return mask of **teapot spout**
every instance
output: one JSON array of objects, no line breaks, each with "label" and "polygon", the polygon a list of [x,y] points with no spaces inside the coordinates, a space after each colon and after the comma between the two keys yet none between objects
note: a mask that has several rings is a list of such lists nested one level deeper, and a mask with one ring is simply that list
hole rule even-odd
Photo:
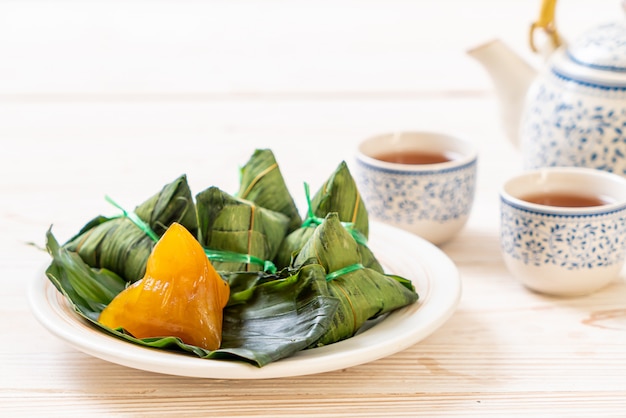
[{"label": "teapot spout", "polygon": [[519,142],[519,127],[527,90],[538,72],[534,69],[510,48],[499,40],[494,40],[469,50],[468,54],[478,61],[486,69],[492,80],[498,99],[502,126],[509,139],[517,146]]}]

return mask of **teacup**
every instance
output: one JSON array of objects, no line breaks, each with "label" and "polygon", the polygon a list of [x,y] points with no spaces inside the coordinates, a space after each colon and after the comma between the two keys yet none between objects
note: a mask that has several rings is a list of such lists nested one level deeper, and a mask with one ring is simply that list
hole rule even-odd
[{"label": "teacup", "polygon": [[553,167],[526,172],[507,180],[501,191],[501,248],[505,264],[513,275],[529,288],[538,292],[560,296],[579,296],[592,293],[604,287],[618,277],[623,267],[626,253],[626,179],[614,174],[594,169],[577,167]]},{"label": "teacup", "polygon": [[474,198],[477,164],[477,150],[471,143],[454,135],[430,132],[399,132],[375,136],[361,142],[357,148],[355,178],[370,218],[407,230],[435,244],[445,243],[463,228],[469,217]]}]

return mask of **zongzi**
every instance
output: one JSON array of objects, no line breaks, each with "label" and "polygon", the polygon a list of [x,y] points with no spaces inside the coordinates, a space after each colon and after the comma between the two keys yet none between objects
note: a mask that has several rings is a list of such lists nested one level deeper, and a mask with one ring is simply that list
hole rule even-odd
[{"label": "zongzi", "polygon": [[342,161],[331,175],[312,198],[311,204],[313,212],[317,217],[324,218],[328,214],[332,212],[336,212],[340,221],[350,223],[353,228],[367,238],[369,234],[369,223],[367,210],[362,200],[355,181],[351,174],[345,161]]},{"label": "zongzi", "polygon": [[[368,247],[366,242],[369,232],[369,220],[367,210],[361,199],[359,191],[346,163],[342,161],[331,175],[319,189],[309,203],[308,217],[303,224],[301,228],[289,234],[281,245],[275,260],[276,267],[281,268],[289,265],[292,260],[292,255],[296,252],[311,238],[314,230],[330,212],[337,213],[339,219],[357,240],[359,246],[358,250],[362,255],[362,264],[383,274],[383,269],[374,255]],[[308,186],[306,192],[308,199]]]},{"label": "zongzi", "polygon": [[[128,281],[133,282],[140,279],[145,271],[146,262],[155,243],[148,233],[140,227],[128,217],[120,217],[108,218],[100,216],[86,224],[77,235],[63,246],[68,250],[77,253],[90,267],[105,268],[114,272]],[[174,222],[182,224],[195,237],[198,228],[195,207],[187,181],[186,176],[182,175],[172,183],[165,185],[162,190],[137,207],[134,213],[157,237],[162,235],[169,226]]]},{"label": "zongzi", "polygon": [[240,183],[240,187],[236,196],[253,202],[257,205],[283,214],[289,218],[288,233],[300,227],[302,220],[294,201],[287,187],[273,152],[269,149],[256,149],[253,154],[245,165],[241,170]]},{"label": "zongzi", "polygon": [[316,346],[327,345],[353,336],[366,321],[414,302],[419,298],[410,281],[396,276],[386,275],[362,265],[362,259],[356,242],[339,220],[338,214],[330,213],[297,255],[293,264],[293,268],[300,268],[305,265],[314,264],[321,264],[326,271],[327,284],[330,294],[340,300],[338,309],[334,316],[332,325],[328,332],[316,342]]},{"label": "zongzi", "polygon": [[[289,219],[281,213],[258,206],[252,202],[234,197],[216,187],[211,187],[197,194],[196,199],[199,227],[199,242],[207,249],[210,259],[212,250],[221,252],[213,264],[218,271],[259,271],[264,269],[265,261],[271,261],[275,256],[280,244],[286,235]],[[241,261],[237,255],[242,255],[252,259],[247,262]],[[231,260],[224,256],[224,252],[232,253]]]},{"label": "zongzi", "polygon": [[212,266],[197,240],[181,224],[173,223],[155,246],[147,262],[145,277],[120,292],[100,314],[99,322],[113,329],[121,328],[136,338],[144,338],[174,336],[180,338],[184,343],[194,345],[209,350],[217,350],[221,344],[223,311],[229,297],[229,287]]}]

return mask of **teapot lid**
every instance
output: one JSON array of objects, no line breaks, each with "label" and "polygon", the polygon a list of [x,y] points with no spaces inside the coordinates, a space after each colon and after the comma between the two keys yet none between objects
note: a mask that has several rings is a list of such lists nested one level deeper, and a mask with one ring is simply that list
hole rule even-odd
[{"label": "teapot lid", "polygon": [[567,54],[570,59],[580,65],[586,66],[594,69],[621,72],[626,72],[626,24],[623,22],[615,22],[598,26],[588,31],[571,43],[567,49]]}]

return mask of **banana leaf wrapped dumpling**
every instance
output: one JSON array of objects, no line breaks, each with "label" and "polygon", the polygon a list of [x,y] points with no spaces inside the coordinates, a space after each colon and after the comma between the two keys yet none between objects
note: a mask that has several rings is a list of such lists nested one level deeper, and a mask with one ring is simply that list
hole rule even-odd
[{"label": "banana leaf wrapped dumpling", "polygon": [[342,161],[331,175],[315,194],[309,203],[309,215],[301,228],[289,234],[282,243],[275,261],[276,265],[280,268],[290,265],[293,254],[299,250],[312,236],[317,225],[330,213],[336,213],[340,221],[343,222],[357,240],[358,250],[361,254],[363,265],[382,273],[384,270],[366,244],[369,233],[369,218],[356,184],[345,161]]},{"label": "banana leaf wrapped dumpling", "polygon": [[367,210],[362,200],[355,181],[351,174],[345,161],[342,161],[336,169],[313,197],[311,203],[314,214],[319,217],[324,218],[328,214],[332,212],[337,213],[339,220],[343,222],[347,222],[351,223],[353,228],[358,231],[366,238],[368,238],[369,232],[369,222]]},{"label": "banana leaf wrapped dumpling", "polygon": [[415,302],[418,296],[409,280],[397,276],[387,275],[363,266],[357,243],[341,223],[336,213],[330,213],[295,257],[293,267],[296,268],[315,263],[322,265],[327,272],[327,284],[330,294],[340,300],[339,307],[333,318],[331,328],[316,342],[316,346],[327,345],[353,336],[366,321]]},{"label": "banana leaf wrapped dumpling", "polygon": [[[309,241],[314,234],[317,227],[316,225],[309,225],[298,229],[287,235],[281,244],[275,263],[278,268],[283,268],[291,265],[293,255],[297,253],[307,241]],[[361,262],[364,266],[372,269],[380,273],[384,273],[384,269],[369,248],[361,235],[357,234],[357,250],[361,256]],[[345,226],[352,233],[356,232],[349,226]]]},{"label": "banana leaf wrapped dumpling", "polygon": [[295,203],[287,187],[274,155],[270,149],[257,149],[250,158],[246,164],[241,170],[240,188],[236,196],[253,202],[259,206],[281,213],[289,218],[288,233],[300,227],[302,220]]},{"label": "banana leaf wrapped dumpling", "polygon": [[278,252],[274,261],[275,265],[280,269],[291,265],[293,255],[297,253],[302,247],[313,235],[318,225],[307,225],[299,228],[288,234],[282,242]]},{"label": "banana leaf wrapped dumpling", "polygon": [[[197,194],[196,200],[199,228],[198,238],[202,246],[206,249],[215,268],[219,271],[262,271],[265,267],[265,262],[270,261],[274,258],[282,241],[286,235],[289,219],[281,213],[258,206],[252,202],[232,196],[216,187],[211,187]],[[213,257],[210,251],[239,255],[250,258],[250,261],[242,261],[233,256],[230,260],[222,258],[217,254]]]},{"label": "banana leaf wrapped dumpling", "polygon": [[158,238],[175,222],[181,224],[193,235],[197,235],[198,225],[195,207],[186,176],[182,175],[174,181],[164,186],[161,191],[157,193],[136,208],[134,214],[149,228],[145,231],[128,217],[107,218],[100,216],[87,223],[76,236],[72,238],[64,245],[65,249],[77,253],[89,266],[97,268],[105,268],[114,272],[130,282],[135,282],[144,276],[147,260],[155,244],[152,233]]}]

